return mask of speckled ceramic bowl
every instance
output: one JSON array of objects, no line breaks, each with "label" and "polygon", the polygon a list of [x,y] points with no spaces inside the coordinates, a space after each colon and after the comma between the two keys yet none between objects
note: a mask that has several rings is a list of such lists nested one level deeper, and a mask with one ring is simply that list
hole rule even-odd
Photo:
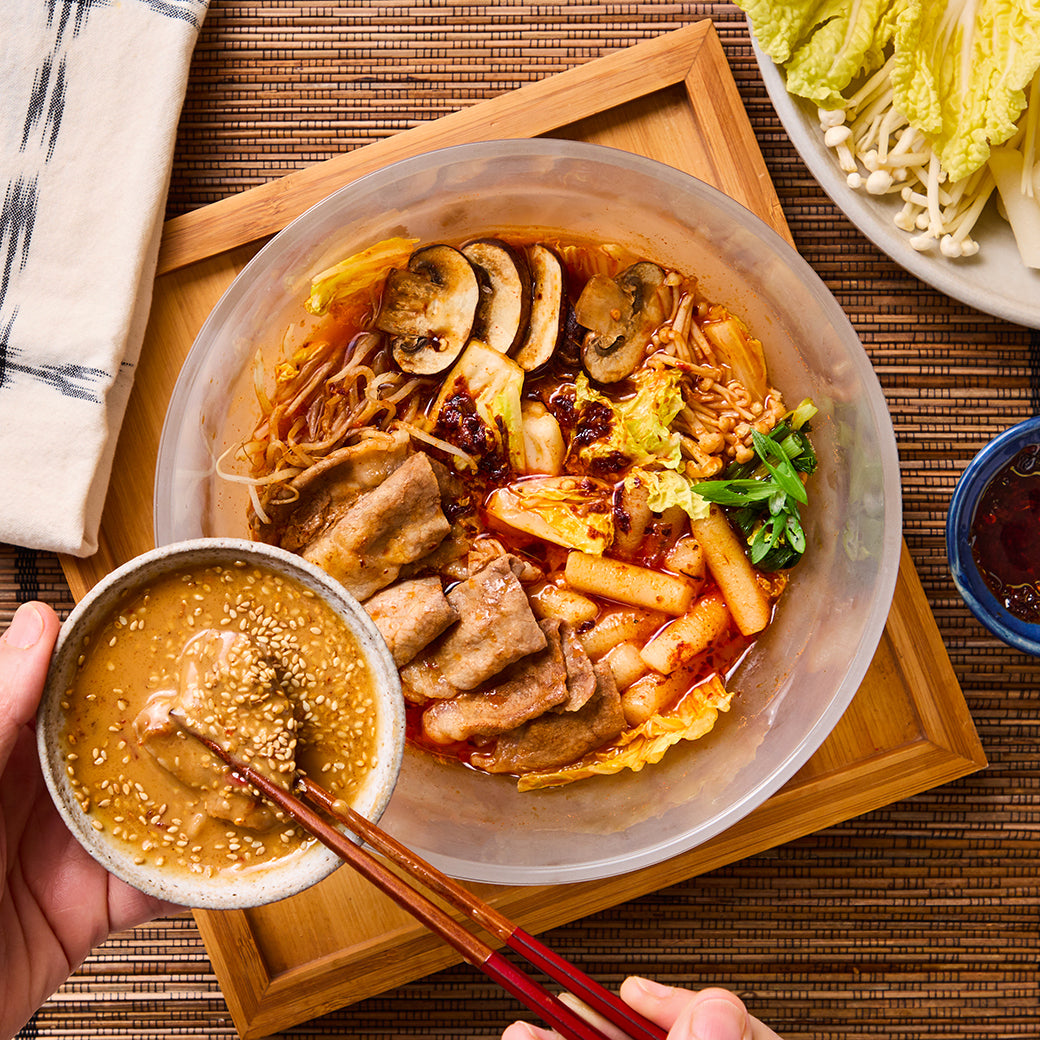
[{"label": "speckled ceramic bowl", "polygon": [[353,802],[354,808],[372,821],[378,820],[391,796],[401,768],[405,732],[404,707],[397,670],[382,637],[359,604],[322,571],[284,550],[240,539],[202,539],[169,545],[142,555],[107,575],[76,607],[61,628],[38,716],[38,747],[44,774],[56,806],[70,829],[91,855],[117,876],[142,891],[182,905],[212,909],[242,908],[280,900],[315,884],[336,869],[341,860],[317,842],[302,852],[243,871],[218,870],[208,877],[179,868],[137,864],[133,848],[94,828],[92,816],[81,808],[67,773],[66,717],[61,703],[72,679],[87,636],[97,629],[126,594],[141,589],[162,576],[195,566],[230,565],[240,560],[294,580],[326,602],[353,632],[371,670],[376,697],[376,761]]},{"label": "speckled ceramic bowl", "polygon": [[1024,448],[1040,443],[1040,415],[1017,424],[996,437],[978,453],[962,474],[952,497],[946,523],[946,540],[949,564],[957,588],[969,609],[983,625],[1007,644],[1027,654],[1040,657],[1040,624],[1026,622],[1010,613],[997,598],[986,583],[975,562],[972,551],[972,528],[980,498],[997,475]]}]

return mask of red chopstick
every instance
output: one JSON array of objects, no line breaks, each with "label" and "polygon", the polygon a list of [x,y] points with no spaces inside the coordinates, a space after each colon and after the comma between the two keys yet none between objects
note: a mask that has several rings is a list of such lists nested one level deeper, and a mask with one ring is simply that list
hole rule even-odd
[{"label": "red chopstick", "polygon": [[[292,816],[314,836],[408,912],[462,954],[463,958],[502,986],[568,1040],[606,1040],[601,1032],[475,935],[360,846],[351,841],[303,801],[279,787],[247,765],[236,760],[219,745],[185,726],[189,731],[243,779]],[[634,1040],[666,1040],[666,1032],[634,1011],[616,996],[535,939],[488,904],[445,875],[308,778],[301,778],[299,785],[305,798],[348,828],[382,854],[567,989]]]},{"label": "red chopstick", "polygon": [[587,1005],[627,1033],[632,1040],[665,1040],[666,1031],[641,1016],[614,994],[558,955],[491,906],[444,874],[345,804],[333,800],[327,791],[306,777],[301,777],[300,785],[306,797],[424,884],[531,963],[584,1001]]}]

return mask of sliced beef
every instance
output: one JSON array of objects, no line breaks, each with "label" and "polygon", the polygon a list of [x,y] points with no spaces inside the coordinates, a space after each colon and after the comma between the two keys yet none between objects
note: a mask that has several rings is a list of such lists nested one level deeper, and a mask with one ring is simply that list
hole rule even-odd
[{"label": "sliced beef", "polygon": [[500,736],[491,752],[480,752],[472,756],[473,765],[489,772],[521,774],[538,770],[558,768],[576,761],[615,738],[622,732],[625,724],[618,690],[609,666],[601,662],[595,665],[596,692],[584,707],[575,712],[547,713],[514,730]]},{"label": "sliced beef", "polygon": [[425,556],[438,546],[448,533],[449,524],[442,510],[438,485],[427,455],[416,452],[377,487],[363,494],[329,529],[304,548],[302,555],[337,579],[359,600],[364,600],[396,580],[402,567]]},{"label": "sliced beef", "polygon": [[409,453],[409,436],[404,430],[391,433],[372,432],[361,442],[338,449],[305,470],[289,483],[286,499],[267,503],[265,509],[270,523],[263,523],[256,517],[252,518],[253,534],[260,540],[297,552],[316,539],[354,505],[360,495],[379,486],[393,472],[404,463]]},{"label": "sliced beef", "polygon": [[272,814],[253,790],[240,783],[232,783],[223,762],[182,729],[173,716],[181,719],[193,730],[213,740],[281,786],[288,787],[295,768],[296,735],[292,707],[261,647],[246,635],[225,630],[203,630],[186,645],[180,661],[177,688],[153,692],[133,724],[140,743],[164,769],[195,794],[201,813],[259,831],[273,824]]},{"label": "sliced beef", "polygon": [[597,681],[592,663],[572,626],[563,622],[560,627],[560,636],[562,644],[567,675],[568,699],[555,710],[573,712],[579,710],[590,700],[596,691]]},{"label": "sliced beef", "polygon": [[566,701],[568,697],[566,667],[558,620],[542,621],[546,648],[515,663],[501,675],[492,688],[460,694],[452,699],[434,704],[423,713],[423,728],[428,739],[443,744],[475,738],[489,738],[513,729]]},{"label": "sliced beef", "polygon": [[460,582],[446,594],[459,616],[459,622],[445,634],[432,650],[432,658],[448,682],[462,690],[472,690],[521,658],[546,647],[546,639],[532,611],[525,592],[513,570],[510,557],[497,557],[477,573]]},{"label": "sliced beef", "polygon": [[469,549],[466,560],[466,566],[469,575],[477,574],[490,563],[496,559],[510,555],[504,546],[498,539],[490,537],[482,537],[475,540]]},{"label": "sliced beef", "polygon": [[472,542],[467,555],[466,566],[470,575],[477,573],[495,558],[509,556],[513,572],[522,583],[531,584],[544,579],[544,573],[531,562],[510,553],[498,539],[491,537],[480,537]]},{"label": "sliced beef", "polygon": [[440,579],[434,576],[399,582],[377,593],[365,602],[364,606],[387,643],[395,662],[399,668],[409,662],[457,619],[457,612],[444,595]]},{"label": "sliced beef", "polygon": [[453,524],[448,534],[434,550],[422,558],[401,568],[400,577],[403,579],[432,574],[439,574],[458,580],[468,576],[468,572],[463,565],[472,539],[466,530],[460,524]]},{"label": "sliced beef", "polygon": [[431,701],[447,699],[458,695],[462,692],[446,680],[438,667],[425,655],[421,655],[400,669],[403,696],[411,703],[421,705]]},{"label": "sliced beef", "polygon": [[471,493],[466,484],[455,471],[431,456],[430,460],[440,489],[443,509],[453,523],[459,517],[471,514],[474,508]]}]

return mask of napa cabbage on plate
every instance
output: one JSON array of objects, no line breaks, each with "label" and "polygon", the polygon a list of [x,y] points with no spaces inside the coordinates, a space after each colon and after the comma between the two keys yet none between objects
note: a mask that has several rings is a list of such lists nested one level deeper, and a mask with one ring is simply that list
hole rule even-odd
[{"label": "napa cabbage on plate", "polygon": [[[851,186],[878,195],[899,194],[904,204],[895,219],[918,251],[936,249],[949,258],[975,254],[979,247],[970,234],[999,181],[1001,199],[1026,265],[1038,266],[1040,249],[1033,241],[1040,202],[1037,133],[1040,111],[1040,11],[1030,0],[839,0],[832,2],[745,0],[739,5],[746,11],[762,50],[785,69],[788,91],[816,103],[826,143],[834,150]],[[995,179],[990,156],[1000,147],[999,172],[1008,168],[1007,150],[1019,154],[1015,176]]]}]

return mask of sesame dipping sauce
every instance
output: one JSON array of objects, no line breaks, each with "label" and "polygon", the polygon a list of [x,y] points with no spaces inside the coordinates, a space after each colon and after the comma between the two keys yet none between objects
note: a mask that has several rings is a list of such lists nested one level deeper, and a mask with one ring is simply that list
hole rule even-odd
[{"label": "sesame dipping sauce", "polygon": [[369,663],[349,625],[314,592],[292,579],[253,564],[196,566],[159,576],[144,589],[127,594],[80,645],[74,676],[60,700],[65,722],[60,736],[66,773],[76,801],[93,828],[126,847],[135,863],[210,877],[221,871],[249,872],[304,853],[315,841],[228,772],[170,716],[171,712],[287,788],[297,769],[311,776],[337,798],[351,802],[376,760],[375,687]]}]

